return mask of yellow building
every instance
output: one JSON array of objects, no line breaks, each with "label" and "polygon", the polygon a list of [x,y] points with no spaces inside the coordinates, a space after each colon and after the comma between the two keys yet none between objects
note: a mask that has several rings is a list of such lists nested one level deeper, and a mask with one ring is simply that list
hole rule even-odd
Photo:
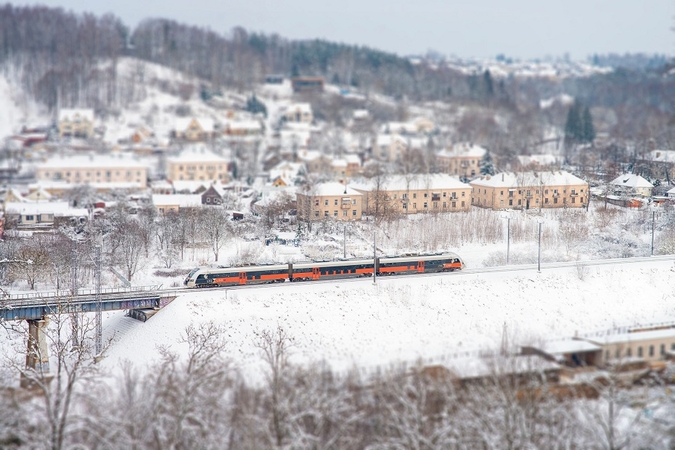
[{"label": "yellow building", "polygon": [[59,112],[58,121],[58,125],[60,137],[73,137],[88,138],[93,136],[94,126],[94,111],[91,109],[61,109]]},{"label": "yellow building", "polygon": [[37,166],[36,171],[36,181],[51,181],[64,182],[70,184],[106,184],[111,187],[118,185],[128,187],[144,188],[147,186],[148,170],[146,165],[130,156],[122,154],[108,155],[92,154],[88,155],[78,155],[66,157],[54,157]]},{"label": "yellow building", "polygon": [[388,176],[381,179],[373,179],[369,185],[354,188],[364,195],[364,211],[369,214],[373,214],[376,207],[377,198],[382,199],[381,195],[385,195],[388,205],[392,205],[395,212],[407,214],[433,212],[447,212],[468,211],[471,206],[471,186],[465,183],[460,182],[457,177],[444,174],[424,174],[422,175],[398,175]]},{"label": "yellow building", "polygon": [[222,156],[216,154],[203,146],[192,146],[183,150],[179,155],[167,158],[166,165],[167,179],[174,181],[186,180],[195,181],[217,180],[226,181],[229,177],[229,161]]},{"label": "yellow building", "polygon": [[472,188],[472,205],[496,210],[507,209],[558,208],[582,208],[587,206],[589,199],[589,185],[581,179],[565,171],[544,171],[536,172],[501,173],[491,176],[487,175],[469,182]]},{"label": "yellow building", "polygon": [[469,178],[474,177],[480,173],[480,163],[487,150],[481,147],[467,143],[453,145],[449,148],[443,150],[436,154],[436,163],[442,172],[452,175]]},{"label": "yellow building", "polygon": [[362,194],[357,191],[337,182],[317,184],[306,191],[297,193],[297,198],[298,214],[300,219],[309,220],[316,220],[330,217],[336,220],[346,221],[361,220],[362,216]]}]

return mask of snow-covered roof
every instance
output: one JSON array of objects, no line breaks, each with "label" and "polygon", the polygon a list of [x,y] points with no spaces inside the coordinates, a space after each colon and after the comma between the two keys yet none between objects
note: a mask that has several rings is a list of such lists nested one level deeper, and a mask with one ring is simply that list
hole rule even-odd
[{"label": "snow-covered roof", "polygon": [[311,113],[312,111],[311,104],[309,103],[292,103],[286,108],[286,112],[292,112]]},{"label": "snow-covered roof", "polygon": [[259,121],[253,120],[230,120],[225,123],[225,127],[230,129],[239,130],[262,130],[262,125]]},{"label": "snow-covered roof", "polygon": [[364,119],[368,117],[370,115],[369,114],[368,110],[363,109],[353,110],[352,117],[355,119]]},{"label": "snow-covered roof", "polygon": [[542,371],[559,369],[560,365],[556,363],[545,360],[538,356],[518,356],[505,358],[499,357],[494,358],[488,357],[472,357],[460,358],[448,360],[445,364],[459,379],[468,379],[511,374],[524,374]]},{"label": "snow-covered roof", "polygon": [[87,120],[93,123],[94,117],[94,109],[59,109],[58,120],[61,121],[68,121]]},{"label": "snow-covered roof", "polygon": [[649,152],[649,159],[654,162],[664,162],[671,163],[675,162],[675,150],[666,150],[656,149],[658,150],[653,150]]},{"label": "snow-covered roof", "polygon": [[[392,175],[385,177],[381,185],[381,189],[389,191],[426,190],[468,189],[472,188],[467,184],[462,182],[456,177],[446,174],[419,174],[415,175],[411,174],[409,175]],[[371,180],[367,185],[370,191],[375,188],[375,180]]]},{"label": "snow-covered roof", "polygon": [[178,155],[172,156],[167,158],[167,161],[173,163],[183,163],[204,162],[225,163],[229,161],[222,156],[215,153],[209,149],[204,145],[192,145],[183,149]]},{"label": "snow-covered roof", "polygon": [[5,205],[5,213],[8,214],[34,215],[47,214],[54,214],[55,217],[64,217],[77,215],[88,216],[88,211],[83,208],[72,208],[67,201],[57,201],[55,202],[24,202],[18,203],[10,202]]},{"label": "snow-covered roof", "polygon": [[208,132],[212,132],[215,128],[215,124],[214,120],[210,118],[200,117],[190,117],[186,118],[176,118],[175,125],[175,129],[181,131],[187,129],[193,120],[197,122],[204,131]]},{"label": "snow-covered roof", "polygon": [[558,164],[558,158],[551,154],[541,154],[537,155],[517,155],[518,160],[521,165],[525,166],[532,163],[544,166]]},{"label": "snow-covered roof", "polygon": [[201,194],[152,194],[152,203],[157,207],[169,206],[173,206],[177,205],[182,208],[191,207],[196,207],[201,206],[202,203]]},{"label": "snow-covered roof", "polygon": [[362,196],[362,194],[355,190],[349,187],[337,182],[328,182],[326,183],[322,183],[315,185],[313,192],[311,192],[311,195],[322,196],[340,196],[344,195],[355,196]]},{"label": "snow-covered roof", "polygon": [[570,353],[588,352],[601,350],[601,347],[585,340],[579,339],[566,339],[562,340],[558,340],[545,342],[540,349],[550,355],[558,355]]},{"label": "snow-covered roof", "polygon": [[504,172],[493,175],[495,176],[486,175],[474,180],[469,183],[473,186],[480,186],[497,188],[498,187],[513,188],[527,186],[535,186],[539,185],[558,186],[587,184],[585,181],[565,171],[532,171],[528,172],[520,172],[516,173],[510,172]]},{"label": "snow-covered roof", "polygon": [[625,343],[652,340],[659,340],[667,338],[675,338],[675,328],[667,328],[665,329],[661,329],[645,331],[638,331],[623,333],[610,334],[597,337],[586,338],[589,342],[596,343],[600,345]]},{"label": "snow-covered roof", "polygon": [[148,165],[132,156],[123,153],[111,154],[95,154],[91,153],[86,155],[58,156],[53,157],[36,166],[39,168],[49,169],[72,168],[76,167],[81,168],[147,168]]},{"label": "snow-covered roof", "polygon": [[487,151],[486,149],[477,145],[470,143],[456,143],[448,148],[441,150],[438,154],[439,156],[452,157],[480,157],[482,158]]},{"label": "snow-covered roof", "polygon": [[609,183],[613,185],[634,188],[653,188],[653,185],[648,181],[639,175],[633,174],[625,174],[616,178]]}]

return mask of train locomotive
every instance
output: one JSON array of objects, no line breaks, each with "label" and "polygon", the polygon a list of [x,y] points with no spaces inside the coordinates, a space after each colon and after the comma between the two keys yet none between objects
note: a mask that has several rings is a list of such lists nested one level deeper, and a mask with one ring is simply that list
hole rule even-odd
[{"label": "train locomotive", "polygon": [[280,265],[267,265],[232,267],[198,267],[189,272],[183,284],[190,288],[244,285],[281,282],[313,281],[322,279],[364,277],[373,276],[373,272],[380,276],[398,274],[446,272],[463,269],[464,265],[460,257],[453,253],[441,253],[432,255],[408,255],[392,257],[383,257],[372,259],[359,259],[325,262],[311,262],[291,263]]}]

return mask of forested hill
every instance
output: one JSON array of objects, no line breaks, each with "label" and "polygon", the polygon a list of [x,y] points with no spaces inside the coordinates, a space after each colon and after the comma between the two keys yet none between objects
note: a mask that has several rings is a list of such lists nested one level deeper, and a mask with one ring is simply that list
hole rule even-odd
[{"label": "forested hill", "polygon": [[162,19],[144,20],[133,32],[118,18],[110,14],[99,17],[89,14],[75,14],[59,8],[35,7],[16,7],[9,4],[0,7],[0,62],[12,61],[26,68],[23,81],[44,103],[51,104],[56,90],[68,91],[71,83],[81,89],[93,82],[114,82],[114,74],[103,71],[97,64],[125,55],[134,56],[199,76],[213,85],[244,89],[262,81],[268,74],[323,76],[330,82],[399,97],[426,98],[444,96],[453,91],[461,92],[465,77],[450,70],[431,70],[423,65],[414,65],[406,58],[365,47],[332,43],[324,40],[292,41],[279,36],[253,33],[237,28],[226,36],[207,29]]},{"label": "forested hill", "polygon": [[362,93],[380,93],[399,99],[473,101],[494,105],[538,105],[540,99],[565,91],[590,106],[616,107],[618,103],[640,108],[649,107],[661,112],[675,113],[674,76],[664,77],[664,71],[627,70],[566,80],[540,78],[527,80],[506,78],[492,79],[489,72],[467,75],[444,64],[412,63],[409,59],[366,47],[329,42],[324,40],[297,41],[236,28],[225,35],[207,29],[162,19],[145,20],[133,31],[118,18],[110,14],[99,17],[89,14],[77,14],[60,9],[40,6],[18,7],[8,4],[0,7],[0,62],[5,72],[20,77],[22,86],[39,101],[52,109],[62,106],[85,106],[103,109],[125,103],[118,81],[117,60],[122,56],[133,56],[197,76],[213,87],[247,91],[270,74],[323,76],[328,82],[347,87],[357,87]]}]

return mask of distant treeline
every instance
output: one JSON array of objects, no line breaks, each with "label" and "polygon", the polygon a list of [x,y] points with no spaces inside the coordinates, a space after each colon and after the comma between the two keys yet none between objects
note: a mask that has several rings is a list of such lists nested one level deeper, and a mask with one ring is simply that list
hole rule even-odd
[{"label": "distant treeline", "polygon": [[[398,99],[470,101],[512,107],[516,105],[537,105],[540,99],[563,92],[570,93],[586,105],[613,107],[624,105],[653,108],[660,112],[675,113],[675,83],[672,77],[664,77],[665,68],[655,59],[647,64],[632,64],[608,74],[571,78],[564,80],[538,78],[520,79],[511,77],[495,80],[489,72],[466,75],[437,61],[413,63],[407,58],[362,46],[349,45],[319,40],[294,41],[272,34],[250,33],[239,27],[225,35],[203,28],[162,19],[146,19],[133,32],[112,14],[97,17],[91,14],[77,14],[60,9],[40,6],[18,7],[8,4],[0,7],[0,62],[19,71],[24,85],[38,100],[53,108],[63,105],[84,105],[103,108],[126,103],[134,94],[117,85],[117,58],[129,55],[198,76],[215,88],[224,87],[245,91],[271,74],[324,76],[327,81],[347,88],[354,87],[365,93],[382,93]],[[611,55],[604,59],[598,55],[593,59],[599,63],[617,59]]]}]

